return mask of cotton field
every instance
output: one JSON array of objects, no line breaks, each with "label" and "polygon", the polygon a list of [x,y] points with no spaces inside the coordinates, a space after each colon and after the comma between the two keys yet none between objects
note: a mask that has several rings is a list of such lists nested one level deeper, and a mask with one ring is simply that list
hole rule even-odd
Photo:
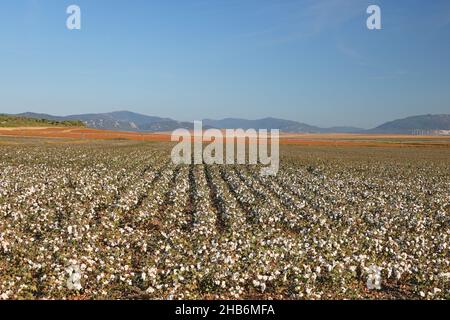
[{"label": "cotton field", "polygon": [[126,142],[52,143],[44,141],[29,141],[25,143],[6,143],[0,146],[0,299],[449,299],[450,148],[407,148],[311,147],[285,146],[280,149],[281,165],[277,177],[261,177],[257,166],[173,165],[170,160],[171,144]]}]

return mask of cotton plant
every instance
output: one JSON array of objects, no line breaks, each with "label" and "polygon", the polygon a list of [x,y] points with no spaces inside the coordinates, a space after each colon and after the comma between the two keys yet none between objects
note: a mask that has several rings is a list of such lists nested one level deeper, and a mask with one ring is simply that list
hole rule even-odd
[{"label": "cotton plant", "polygon": [[0,170],[0,299],[36,298],[51,299],[79,298],[94,299],[171,298],[175,299],[230,298],[236,299],[261,298],[287,299],[396,298],[386,287],[397,287],[401,298],[441,299],[448,297],[448,214],[450,173],[447,162],[440,155],[430,166],[424,155],[396,153],[349,154],[333,150],[307,150],[282,157],[280,170],[275,177],[262,177],[258,166],[174,165],[169,161],[170,144],[122,144],[100,142],[87,145],[3,146]]},{"label": "cotton plant", "polygon": [[68,275],[67,284],[67,288],[70,290],[74,290],[79,291],[82,289],[81,280],[81,275],[80,266],[76,264],[72,264],[68,267],[67,267],[66,271]]},{"label": "cotton plant", "polygon": [[381,268],[375,265],[372,265],[366,270],[367,274],[367,279],[366,283],[367,289],[372,290],[381,290],[381,283],[382,279],[381,274]]}]

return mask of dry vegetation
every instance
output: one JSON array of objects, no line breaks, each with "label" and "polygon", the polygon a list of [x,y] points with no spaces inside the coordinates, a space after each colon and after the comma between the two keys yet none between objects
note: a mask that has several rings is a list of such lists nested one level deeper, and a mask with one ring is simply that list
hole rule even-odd
[{"label": "dry vegetation", "polygon": [[170,143],[102,142],[56,144],[46,141],[9,139],[0,144],[0,297],[4,299],[76,299],[259,298],[298,299],[341,298],[399,298],[450,299],[448,248],[450,199],[450,148],[354,148],[283,146],[281,169],[277,177],[261,178],[258,168],[246,166],[174,166],[169,162]]}]

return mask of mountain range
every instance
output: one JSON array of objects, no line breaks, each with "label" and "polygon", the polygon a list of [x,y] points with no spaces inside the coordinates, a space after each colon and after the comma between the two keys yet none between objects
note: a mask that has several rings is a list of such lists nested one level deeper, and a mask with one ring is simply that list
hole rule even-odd
[{"label": "mountain range", "polygon": [[450,114],[433,115],[429,114],[427,115],[413,116],[402,119],[391,121],[383,124],[373,129],[366,131],[369,133],[396,133],[400,134],[411,133],[416,130],[430,131],[437,130],[450,130]]},{"label": "mountain range", "polygon": [[[291,120],[287,120],[274,118],[266,118],[255,120],[251,120],[236,118],[226,118],[221,120],[203,119],[203,128],[233,129],[238,128],[247,129],[251,128],[258,129],[279,129],[283,132],[294,133],[387,133],[410,134],[417,130],[450,130],[450,114],[443,114],[441,115],[426,115],[414,116],[385,123],[375,128],[367,130],[361,128],[351,127],[339,127],[323,128]],[[77,120],[81,121],[88,127],[98,129],[141,132],[157,132],[172,131],[179,128],[192,129],[194,124],[190,122],[183,122],[171,119],[145,115],[128,111],[116,111],[116,112],[92,114],[84,114],[64,116],[55,116],[47,114],[33,113],[30,112],[18,114],[19,116],[37,119],[43,119],[59,121]]]},{"label": "mountain range", "polygon": [[30,112],[18,114],[17,116],[53,120],[59,121],[76,120],[82,121],[86,126],[90,128],[122,131],[145,132],[157,132],[172,131],[178,128],[193,129],[193,124],[189,122],[182,122],[171,119],[145,115],[127,111],[116,111],[116,112],[92,114],[84,114],[64,116],[55,116],[47,114],[35,113]]}]

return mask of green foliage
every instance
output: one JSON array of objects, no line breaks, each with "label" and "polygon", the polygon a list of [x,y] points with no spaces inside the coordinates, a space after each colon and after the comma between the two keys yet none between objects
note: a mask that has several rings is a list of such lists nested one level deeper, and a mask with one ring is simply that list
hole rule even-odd
[{"label": "green foliage", "polygon": [[6,115],[0,114],[0,127],[12,127],[10,128],[17,127],[84,127],[83,122],[75,120],[61,121],[42,119],[29,118],[25,117]]}]

